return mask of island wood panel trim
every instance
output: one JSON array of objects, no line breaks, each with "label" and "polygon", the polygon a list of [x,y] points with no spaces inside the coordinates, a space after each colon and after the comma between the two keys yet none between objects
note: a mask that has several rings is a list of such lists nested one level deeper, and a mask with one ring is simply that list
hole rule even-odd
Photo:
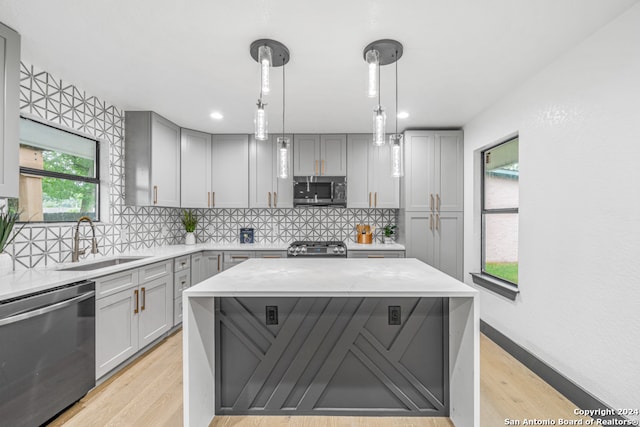
[{"label": "island wood panel trim", "polygon": [[[449,385],[448,298],[352,298],[308,297],[238,298],[215,298],[215,373],[215,413],[232,415],[337,415],[449,416]],[[401,307],[401,325],[388,325],[388,306]],[[278,306],[278,325],[265,325],[266,306]]]}]

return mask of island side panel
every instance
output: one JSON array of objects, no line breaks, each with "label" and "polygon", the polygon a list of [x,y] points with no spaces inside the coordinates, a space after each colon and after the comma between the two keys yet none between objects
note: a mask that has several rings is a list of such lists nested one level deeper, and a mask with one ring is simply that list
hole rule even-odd
[{"label": "island side panel", "polygon": [[183,324],[183,363],[184,423],[186,427],[208,426],[215,415],[214,398],[214,386],[215,382],[214,373],[215,349],[214,324],[214,297],[190,297],[183,293],[183,305],[184,309]]},{"label": "island side panel", "polygon": [[477,297],[456,297],[450,298],[449,309],[449,335],[450,357],[449,371],[450,401],[450,419],[456,427],[480,427],[480,339],[479,335],[480,331],[479,310],[478,304],[479,300]]}]

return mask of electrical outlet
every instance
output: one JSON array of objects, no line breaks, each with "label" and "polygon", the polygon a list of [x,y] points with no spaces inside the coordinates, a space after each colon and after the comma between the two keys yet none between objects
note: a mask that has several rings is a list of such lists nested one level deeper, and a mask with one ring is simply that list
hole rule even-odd
[{"label": "electrical outlet", "polygon": [[277,325],[278,323],[278,306],[266,306],[266,325]]},{"label": "electrical outlet", "polygon": [[401,307],[399,306],[388,306],[388,324],[391,325],[401,325]]}]

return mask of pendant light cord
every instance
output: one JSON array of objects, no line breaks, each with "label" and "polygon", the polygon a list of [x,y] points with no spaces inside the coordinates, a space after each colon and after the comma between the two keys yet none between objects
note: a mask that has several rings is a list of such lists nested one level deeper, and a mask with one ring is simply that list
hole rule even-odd
[{"label": "pendant light cord", "polygon": [[396,115],[395,120],[395,138],[397,138],[398,132],[398,125],[397,127],[398,121],[398,51],[396,50],[395,72],[395,111]]},{"label": "pendant light cord", "polygon": [[380,59],[378,55],[378,62],[377,66],[378,76],[378,111],[381,107],[381,93],[380,86],[381,88],[380,78],[381,74],[380,69]]},{"label": "pendant light cord", "polygon": [[285,64],[286,61],[283,61],[283,71],[282,75],[283,79],[283,86],[282,90],[283,96],[283,109],[282,124],[283,122],[282,129],[282,136],[283,142],[284,144],[285,134]]}]

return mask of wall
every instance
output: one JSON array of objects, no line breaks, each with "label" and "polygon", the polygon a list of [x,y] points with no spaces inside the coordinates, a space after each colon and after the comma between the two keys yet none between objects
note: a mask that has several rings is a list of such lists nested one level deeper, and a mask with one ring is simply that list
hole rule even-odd
[{"label": "wall", "polygon": [[513,303],[486,290],[481,290],[481,318],[613,408],[637,408],[640,394],[640,370],[637,363],[640,350],[640,261],[640,129],[640,5],[637,5],[563,55],[465,126],[465,246],[465,281],[472,284],[468,273],[480,270],[479,170],[479,150],[516,134],[520,135],[520,170],[519,277],[520,293]]},{"label": "wall", "polygon": [[[160,245],[184,243],[184,236],[179,209],[151,207],[133,207],[124,205],[124,114],[122,110],[85,92],[77,87],[31,65],[21,63],[20,100],[21,113],[37,120],[68,128],[90,137],[101,139],[101,150],[107,150],[102,163],[101,187],[103,203],[107,205],[101,222],[95,225],[101,254],[111,255],[117,252],[141,249]],[[254,227],[256,242],[290,242],[294,240],[355,240],[355,224],[366,223],[376,227],[379,240],[385,224],[396,223],[396,211],[391,209],[317,209],[197,209],[196,214],[201,218],[196,235],[199,242],[238,242],[240,227]],[[46,224],[29,224],[16,238],[10,249],[17,269],[48,266],[70,261],[74,226],[68,223]],[[84,224],[81,229],[82,236],[87,236],[91,229]]]}]

